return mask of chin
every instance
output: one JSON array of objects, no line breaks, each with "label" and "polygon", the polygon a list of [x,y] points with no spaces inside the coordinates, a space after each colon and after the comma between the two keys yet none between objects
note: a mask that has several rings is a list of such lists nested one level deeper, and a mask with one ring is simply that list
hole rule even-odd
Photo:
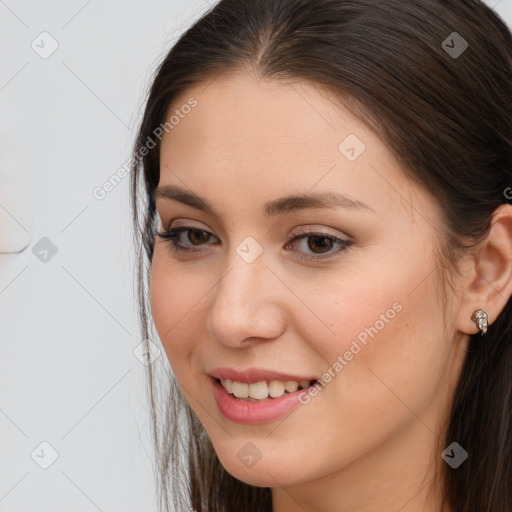
[{"label": "chin", "polygon": [[279,487],[292,485],[309,480],[308,476],[304,474],[297,474],[289,470],[289,466],[297,468],[297,464],[291,461],[282,468],[278,462],[283,462],[282,457],[268,458],[263,462],[263,458],[252,465],[247,465],[239,459],[235,452],[234,456],[222,457],[218,456],[222,466],[235,478],[247,484],[258,487]]}]

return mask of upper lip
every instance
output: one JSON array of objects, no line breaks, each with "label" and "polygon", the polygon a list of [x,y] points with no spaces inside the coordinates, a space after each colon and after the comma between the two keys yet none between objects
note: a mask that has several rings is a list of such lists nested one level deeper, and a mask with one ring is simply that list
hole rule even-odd
[{"label": "upper lip", "polygon": [[244,370],[237,370],[233,368],[223,367],[217,367],[207,372],[209,376],[219,379],[225,379],[245,383],[254,383],[264,381],[299,381],[308,381],[317,380],[317,377],[305,376],[300,376],[292,374],[287,374],[280,372],[258,368],[248,368]]}]

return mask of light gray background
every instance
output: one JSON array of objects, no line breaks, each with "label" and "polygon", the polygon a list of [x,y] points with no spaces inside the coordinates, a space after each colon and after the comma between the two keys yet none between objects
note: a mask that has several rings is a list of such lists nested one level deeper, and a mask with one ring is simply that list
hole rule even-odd
[{"label": "light gray background", "polygon": [[[127,160],[150,76],[171,44],[209,5],[206,0],[154,0],[150,3],[139,0],[46,0],[0,0],[0,254],[0,412],[0,512],[122,512],[156,510],[148,417],[143,366],[132,351],[141,343],[134,290],[134,263],[129,202],[129,177],[124,180],[101,201],[93,197],[93,190],[110,178]],[[512,27],[512,0],[487,1]],[[58,249],[55,255],[40,253],[45,248],[37,245],[44,236]],[[59,455],[46,470],[39,465],[52,462],[52,448],[40,443],[48,442]],[[51,49],[52,39],[59,45],[47,59],[40,56]]]}]

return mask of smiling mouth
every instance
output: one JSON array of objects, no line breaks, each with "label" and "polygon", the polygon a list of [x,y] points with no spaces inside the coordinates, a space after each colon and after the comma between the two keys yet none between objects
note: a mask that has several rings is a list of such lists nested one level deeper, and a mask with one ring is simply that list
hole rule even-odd
[{"label": "smiling mouth", "polygon": [[223,379],[215,378],[214,380],[220,384],[227,393],[241,400],[252,402],[259,402],[273,399],[305,389],[317,383],[319,380],[291,381],[263,381],[252,383],[246,383],[234,381],[227,379]]}]

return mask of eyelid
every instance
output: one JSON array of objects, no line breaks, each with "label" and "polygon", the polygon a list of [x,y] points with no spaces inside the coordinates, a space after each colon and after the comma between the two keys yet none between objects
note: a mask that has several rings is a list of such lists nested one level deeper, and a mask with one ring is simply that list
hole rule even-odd
[{"label": "eyelid", "polygon": [[[329,231],[333,228],[328,228],[324,226],[318,225],[307,225],[307,227],[303,226],[299,226],[289,231],[288,236],[294,237],[298,235],[311,234],[319,234],[325,236],[329,236],[335,238],[340,238],[348,242],[354,242],[354,237],[343,231],[337,230],[336,234]],[[299,230],[298,234],[296,230]]]},{"label": "eyelid", "polygon": [[[336,238],[348,243],[354,243],[354,239],[352,236],[345,232],[332,233],[327,230],[332,229],[319,225],[313,225],[301,226],[296,227],[289,231],[287,235],[288,240],[287,244],[294,240],[296,238],[302,235],[315,234]],[[176,224],[171,220],[165,230],[166,231],[182,228],[188,228],[191,230],[195,229],[206,232],[214,238],[219,239],[215,234],[211,232],[209,228],[204,225],[198,226],[193,223],[194,221],[180,219],[183,224],[178,223]]]},{"label": "eyelid", "polygon": [[[201,221],[196,221],[185,219],[173,219],[167,223],[166,229],[169,230],[182,227],[186,227],[191,229],[195,229],[202,230],[210,232],[210,228],[205,224],[200,222]],[[198,222],[202,225],[196,225],[197,222]]]}]

